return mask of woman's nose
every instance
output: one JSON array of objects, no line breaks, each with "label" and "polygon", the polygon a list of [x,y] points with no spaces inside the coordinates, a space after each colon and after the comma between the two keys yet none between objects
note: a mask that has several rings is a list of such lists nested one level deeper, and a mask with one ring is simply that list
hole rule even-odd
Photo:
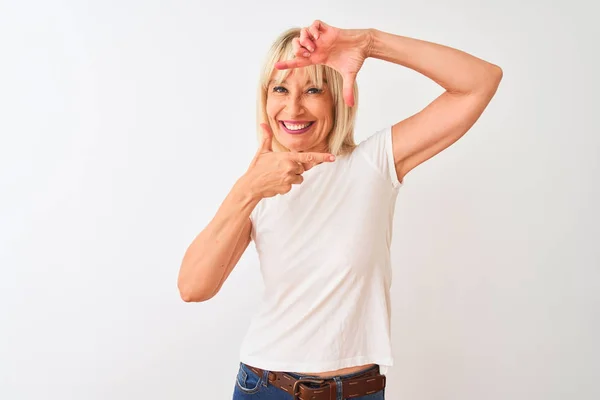
[{"label": "woman's nose", "polygon": [[286,108],[291,112],[295,114],[301,114],[303,111],[304,107],[301,98],[297,96],[289,96],[286,104]]}]

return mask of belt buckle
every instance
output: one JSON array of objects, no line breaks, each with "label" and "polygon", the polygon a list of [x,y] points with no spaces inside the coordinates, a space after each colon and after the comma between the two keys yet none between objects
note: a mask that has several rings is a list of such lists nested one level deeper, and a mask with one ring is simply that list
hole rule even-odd
[{"label": "belt buckle", "polygon": [[323,384],[325,381],[325,379],[318,379],[302,378],[295,381],[292,389],[293,399],[294,400],[304,400],[299,397],[300,393],[299,386],[302,383],[308,383]]}]

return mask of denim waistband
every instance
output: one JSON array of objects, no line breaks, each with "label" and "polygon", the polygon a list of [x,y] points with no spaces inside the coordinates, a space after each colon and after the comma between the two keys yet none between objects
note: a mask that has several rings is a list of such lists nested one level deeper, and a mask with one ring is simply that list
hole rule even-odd
[{"label": "denim waistband", "polygon": [[[327,379],[333,379],[335,378],[346,379],[364,374],[364,373],[378,369],[379,369],[379,365],[376,365],[353,373],[340,375],[330,376]],[[309,375],[295,372],[285,371],[276,371],[279,372],[284,372],[289,375],[297,379],[309,378],[318,379],[324,379],[326,378],[322,378],[314,375]]]}]

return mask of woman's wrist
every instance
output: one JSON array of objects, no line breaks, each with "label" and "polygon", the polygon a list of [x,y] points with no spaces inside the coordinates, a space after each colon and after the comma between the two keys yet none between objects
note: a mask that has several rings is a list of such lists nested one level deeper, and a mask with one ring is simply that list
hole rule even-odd
[{"label": "woman's wrist", "polygon": [[345,29],[345,35],[349,43],[349,47],[357,48],[361,49],[361,51],[365,58],[370,57],[372,52],[373,45],[373,41],[374,29],[370,28],[365,29]]},{"label": "woman's wrist", "polygon": [[386,52],[387,49],[384,37],[387,34],[374,28],[370,28],[368,34],[368,38],[367,57],[381,59]]},{"label": "woman's wrist", "polygon": [[237,192],[239,196],[238,198],[246,203],[253,204],[258,203],[262,199],[262,195],[259,191],[255,189],[255,185],[252,184],[252,178],[245,174],[236,181],[233,190]]}]

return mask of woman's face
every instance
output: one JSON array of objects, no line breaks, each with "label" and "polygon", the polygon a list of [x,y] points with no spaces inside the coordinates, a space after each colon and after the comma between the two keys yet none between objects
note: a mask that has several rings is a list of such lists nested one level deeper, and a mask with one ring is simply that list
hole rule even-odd
[{"label": "woman's face", "polygon": [[305,73],[303,67],[292,71],[283,83],[277,84],[271,81],[267,90],[266,110],[275,138],[283,145],[294,152],[328,152],[327,138],[333,126],[333,100],[326,83],[320,88],[308,82],[310,76]]}]

